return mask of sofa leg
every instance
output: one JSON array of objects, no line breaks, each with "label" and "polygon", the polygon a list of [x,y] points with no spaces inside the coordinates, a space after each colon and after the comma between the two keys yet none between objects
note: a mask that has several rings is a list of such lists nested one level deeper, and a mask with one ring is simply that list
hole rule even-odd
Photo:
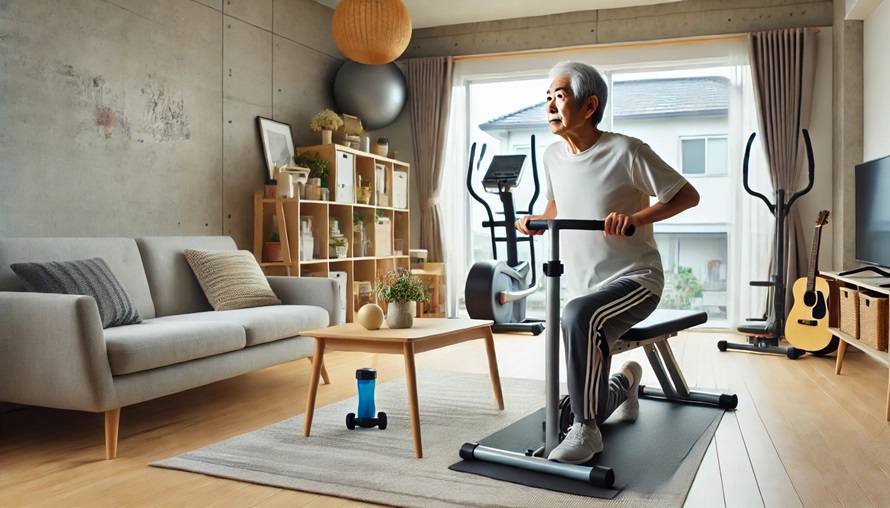
[{"label": "sofa leg", "polygon": [[118,435],[119,427],[120,408],[105,411],[105,433],[106,459],[110,460],[116,458],[117,454]]}]

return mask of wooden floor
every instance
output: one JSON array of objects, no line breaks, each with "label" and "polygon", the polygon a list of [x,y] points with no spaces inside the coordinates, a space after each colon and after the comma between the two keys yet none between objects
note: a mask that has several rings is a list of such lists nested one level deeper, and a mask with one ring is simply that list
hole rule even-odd
[{"label": "wooden floor", "polygon": [[[888,371],[857,350],[848,349],[842,376],[834,376],[834,355],[825,358],[806,356],[794,362],[783,357],[716,350],[717,339],[739,340],[739,336],[709,332],[689,332],[671,340],[690,386],[731,390],[739,395],[739,410],[726,414],[706,455],[685,504],[691,507],[890,506],[890,424],[884,418]],[[336,507],[375,506],[370,504],[150,467],[149,462],[170,457],[292,417],[304,411],[310,368],[310,361],[302,360],[123,409],[121,413],[119,459],[104,461],[103,414],[28,408],[0,414],[0,506],[180,506],[187,507],[239,506]],[[318,407],[355,395],[355,368],[377,367],[380,383],[402,376],[404,366],[400,356],[337,352],[325,356],[333,384],[319,387]],[[543,378],[543,338],[500,334],[495,338],[502,377]],[[483,341],[474,341],[417,356],[417,368],[488,373]],[[643,362],[647,383],[655,383],[639,349],[622,355]],[[617,357],[613,369],[628,358]]]}]

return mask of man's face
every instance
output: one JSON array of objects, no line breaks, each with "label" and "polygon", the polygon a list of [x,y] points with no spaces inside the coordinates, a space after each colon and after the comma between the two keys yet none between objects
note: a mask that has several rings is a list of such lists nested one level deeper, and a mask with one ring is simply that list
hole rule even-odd
[{"label": "man's face", "polygon": [[562,136],[572,131],[584,129],[599,102],[596,97],[588,98],[585,105],[580,108],[570,88],[570,79],[566,76],[559,76],[553,80],[548,91],[546,104],[549,126],[553,134]]}]

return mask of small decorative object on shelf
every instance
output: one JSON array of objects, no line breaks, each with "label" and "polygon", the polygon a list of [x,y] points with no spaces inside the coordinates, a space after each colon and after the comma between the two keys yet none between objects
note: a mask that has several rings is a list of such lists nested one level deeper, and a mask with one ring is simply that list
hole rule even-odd
[{"label": "small decorative object on shelf", "polygon": [[280,236],[278,232],[277,219],[277,215],[272,215],[272,232],[270,236],[270,240],[264,244],[264,257],[266,262],[279,262],[283,260],[283,256],[281,248]]},{"label": "small decorative object on shelf", "polygon": [[360,309],[371,303],[372,289],[372,285],[370,281],[356,281],[354,284],[354,309]]},{"label": "small decorative object on shelf", "polygon": [[[324,188],[328,188],[328,177],[330,173],[330,163],[326,160],[320,157],[318,152],[306,151],[296,153],[294,157],[294,163],[298,166],[308,168],[309,172],[306,185],[314,184],[318,187]],[[321,196],[317,195],[313,197],[304,196],[305,199],[319,200]]]},{"label": "small decorative object on shelf", "polygon": [[358,149],[361,141],[360,137],[364,131],[362,126],[361,121],[358,117],[344,113],[342,116],[343,121],[343,125],[333,133],[333,139],[334,143],[352,148]]},{"label": "small decorative object on shelf", "polygon": [[293,181],[293,176],[289,173],[282,172],[278,174],[276,196],[280,198],[294,198],[293,190],[294,186]]},{"label": "small decorative object on shelf", "polygon": [[428,303],[430,293],[428,288],[420,278],[414,275],[406,268],[399,267],[394,270],[388,272],[377,280],[376,290],[378,298],[388,304],[386,318],[387,325],[391,328],[409,328],[413,326],[413,317],[416,311],[416,302]]},{"label": "small decorative object on shelf", "polygon": [[346,258],[348,253],[348,242],[345,237],[339,236],[341,237],[331,237],[329,241],[330,249],[330,258]]},{"label": "small decorative object on shelf", "polygon": [[312,224],[313,218],[310,216],[304,216],[300,218],[300,261],[310,261],[313,259],[314,249],[314,238],[312,228]]},{"label": "small decorative object on shelf", "polygon": [[341,230],[341,224],[339,220],[331,219],[330,223],[329,250],[329,258],[343,258],[347,257],[348,251],[348,242]]},{"label": "small decorative object on shelf", "polygon": [[373,153],[384,157],[388,155],[389,149],[389,140],[385,137],[379,137],[373,148]]},{"label": "small decorative object on shelf", "polygon": [[332,136],[333,132],[343,126],[343,120],[332,110],[327,108],[322,110],[314,116],[310,124],[310,128],[314,131],[323,133],[322,144],[328,144],[332,143]]}]

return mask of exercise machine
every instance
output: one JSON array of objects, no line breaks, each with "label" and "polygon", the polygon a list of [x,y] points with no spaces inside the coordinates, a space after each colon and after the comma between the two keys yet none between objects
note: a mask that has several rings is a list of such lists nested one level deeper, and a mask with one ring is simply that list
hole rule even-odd
[{"label": "exercise machine", "polygon": [[774,256],[770,281],[751,281],[750,286],[770,288],[771,300],[766,314],[760,318],[748,318],[745,323],[737,327],[738,331],[748,336],[748,344],[732,343],[722,340],[718,342],[719,351],[739,350],[769,353],[784,355],[793,360],[805,354],[805,350],[793,347],[780,347],[779,342],[784,333],[786,316],[785,311],[785,302],[787,283],[785,276],[786,219],[789,211],[796,200],[810,191],[814,183],[814,158],[810,138],[807,130],[803,128],[802,132],[805,143],[808,161],[808,183],[805,188],[796,192],[786,201],[786,190],[780,188],[775,191],[775,202],[770,202],[766,196],[750,188],[748,181],[750,151],[757,133],[752,133],[747,143],[743,163],[743,185],[746,192],[764,202],[775,219]]},{"label": "exercise machine", "polygon": [[[551,260],[545,264],[547,312],[545,350],[545,403],[544,446],[526,454],[484,446],[474,442],[464,443],[459,452],[461,459],[487,461],[587,482],[598,487],[612,487],[616,474],[610,467],[566,464],[546,460],[550,453],[558,444],[566,422],[571,425],[571,417],[566,398],[559,399],[560,289],[560,278],[563,272],[563,266],[559,258],[559,235],[561,230],[603,230],[604,220],[553,219],[528,221],[529,230],[550,230]],[[702,311],[691,311],[656,309],[651,315],[624,334],[613,349],[613,355],[642,346],[661,387],[639,385],[639,395],[643,397],[716,406],[725,409],[735,409],[739,400],[735,394],[722,394],[690,390],[667,340],[683,330],[707,322],[707,314]],[[633,226],[626,229],[627,236],[633,234]]]},{"label": "exercise machine", "polygon": [[[535,138],[531,135],[531,160],[534,191],[526,210],[516,212],[513,194],[521,179],[526,155],[497,155],[493,157],[489,167],[481,182],[486,192],[498,195],[502,204],[503,220],[496,220],[491,207],[473,188],[472,179],[476,144],[472,144],[467,173],[467,187],[471,196],[485,208],[488,219],[481,224],[490,231],[493,260],[478,261],[472,266],[467,278],[465,288],[465,300],[467,311],[471,318],[493,320],[493,332],[529,332],[536,336],[543,332],[544,327],[540,320],[526,318],[527,298],[537,290],[533,236],[519,238],[514,227],[517,213],[525,215],[531,214],[540,189],[536,161]],[[519,242],[529,242],[530,262],[518,260],[518,246]],[[501,241],[506,244],[507,261],[498,260],[498,245]],[[486,145],[483,143],[476,166],[478,172],[485,153]],[[504,236],[497,236],[495,228],[504,228]]]}]

